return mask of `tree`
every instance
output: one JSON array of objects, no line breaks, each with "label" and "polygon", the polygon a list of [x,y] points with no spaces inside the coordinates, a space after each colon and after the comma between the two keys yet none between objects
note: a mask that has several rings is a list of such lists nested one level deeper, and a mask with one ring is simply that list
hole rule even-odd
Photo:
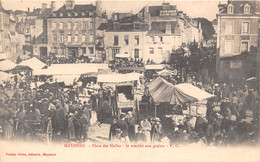
[{"label": "tree", "polygon": [[214,27],[213,27],[212,23],[208,20],[204,18],[196,18],[198,19],[194,19],[201,23],[202,33],[203,37],[206,42],[210,39],[212,38],[212,37],[215,33]]}]

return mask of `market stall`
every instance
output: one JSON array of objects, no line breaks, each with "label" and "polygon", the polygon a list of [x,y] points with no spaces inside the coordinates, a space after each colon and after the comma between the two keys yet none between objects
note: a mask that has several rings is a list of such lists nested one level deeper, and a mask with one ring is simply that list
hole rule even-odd
[{"label": "market stall", "polygon": [[[204,91],[190,84],[185,83],[176,85],[173,85],[162,78],[158,77],[148,85],[149,91],[155,103],[159,104],[162,103],[168,103],[172,105],[181,105],[187,103],[191,104],[190,103],[206,99],[214,98],[215,96]],[[155,117],[156,115],[156,110],[155,111]],[[156,109],[156,105],[155,108]]]},{"label": "market stall", "polygon": [[6,60],[0,61],[0,71],[7,71],[12,69],[16,67],[17,65],[17,64],[7,59]]}]

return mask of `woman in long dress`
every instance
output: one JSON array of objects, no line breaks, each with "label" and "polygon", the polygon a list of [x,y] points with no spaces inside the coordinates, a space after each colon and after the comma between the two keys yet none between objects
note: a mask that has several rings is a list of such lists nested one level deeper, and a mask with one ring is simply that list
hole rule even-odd
[{"label": "woman in long dress", "polygon": [[148,143],[151,142],[151,137],[150,139],[151,135],[151,123],[147,120],[149,119],[145,119],[143,120],[142,120],[140,124],[142,128],[144,134],[146,138],[146,142]]}]

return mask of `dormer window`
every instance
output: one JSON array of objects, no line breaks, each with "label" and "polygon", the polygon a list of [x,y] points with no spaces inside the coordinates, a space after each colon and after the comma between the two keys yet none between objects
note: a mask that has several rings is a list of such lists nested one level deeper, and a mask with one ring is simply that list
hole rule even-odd
[{"label": "dormer window", "polygon": [[60,13],[60,17],[63,17],[63,13]]},{"label": "dormer window", "polygon": [[250,14],[250,7],[247,3],[244,7],[244,14]]},{"label": "dormer window", "polygon": [[78,16],[78,13],[76,12],[73,13],[75,14],[73,15]]},{"label": "dormer window", "polygon": [[68,13],[68,17],[71,17],[71,13]]},{"label": "dormer window", "polygon": [[228,4],[228,9],[227,13],[229,14],[233,14],[234,12],[234,6],[230,4],[229,6]]}]

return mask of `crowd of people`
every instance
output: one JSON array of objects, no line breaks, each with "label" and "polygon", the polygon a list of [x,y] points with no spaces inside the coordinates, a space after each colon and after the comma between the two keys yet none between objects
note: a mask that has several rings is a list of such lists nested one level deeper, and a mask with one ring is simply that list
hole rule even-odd
[{"label": "crowd of people", "polygon": [[162,126],[161,121],[158,117],[149,119],[147,118],[143,119],[139,123],[134,112],[130,111],[126,114],[122,113],[119,117],[114,119],[111,124],[110,129],[109,138],[111,142],[115,143],[119,142],[124,143],[143,143],[160,142],[163,134],[163,130]]},{"label": "crowd of people", "polygon": [[40,60],[50,66],[52,64],[70,64],[85,63],[90,63],[91,61],[91,59],[89,57],[81,55],[80,57],[68,57],[70,58],[60,57],[61,58],[49,56],[41,57]]}]

